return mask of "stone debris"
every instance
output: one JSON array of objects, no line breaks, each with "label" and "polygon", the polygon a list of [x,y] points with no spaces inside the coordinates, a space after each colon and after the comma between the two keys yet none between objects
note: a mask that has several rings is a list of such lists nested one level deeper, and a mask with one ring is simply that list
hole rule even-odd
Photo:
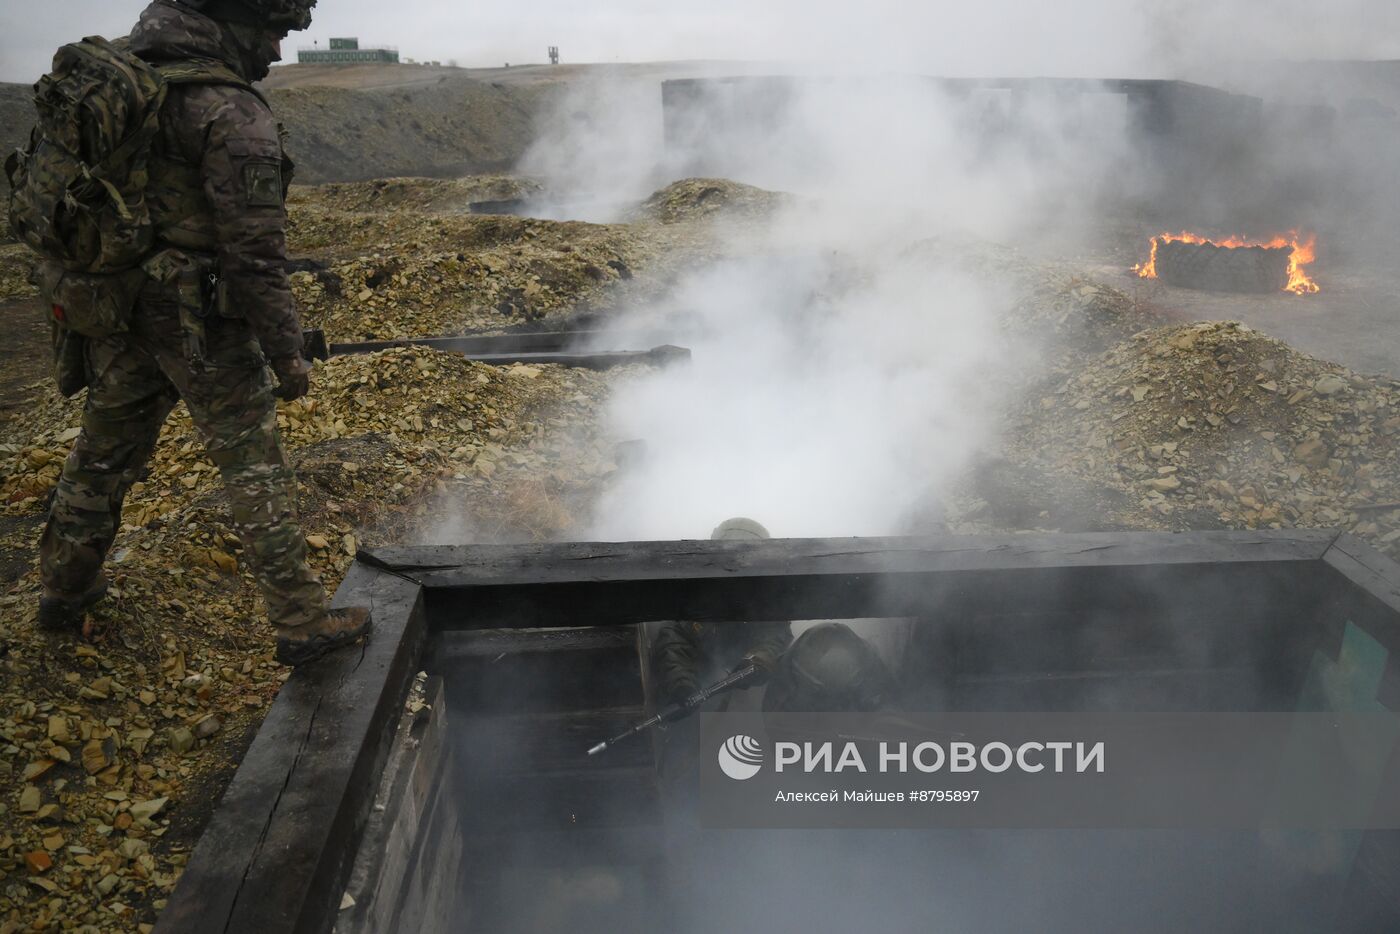
[{"label": "stone debris", "polygon": [[680,224],[683,208],[665,209],[657,205],[700,200],[707,208],[688,217],[695,221],[721,212],[751,217],[763,199],[729,183],[731,193],[710,199],[691,194],[699,183],[679,183],[653,197],[630,223],[599,224],[468,213],[463,186],[474,192],[505,187],[497,177],[450,182],[408,179],[296,189],[289,206],[289,246],[294,255],[315,257],[300,263],[290,279],[306,325],[324,329],[333,343],[441,335],[506,328],[557,315],[612,309],[659,298],[674,275],[721,249],[724,240],[702,224]]},{"label": "stone debris", "polygon": [[[1400,382],[1357,375],[1307,356],[1242,324],[1217,322],[1144,330],[1099,355],[1069,354],[1036,389],[1036,401],[1012,416],[1005,456],[1054,484],[1088,484],[1119,504],[1094,519],[1117,528],[1174,529],[1334,528],[1350,530],[1395,554],[1400,510],[1370,509],[1372,505],[1400,502],[1400,462],[1394,457],[1400,425]],[[1052,408],[1039,404],[1042,396],[1057,401]]]}]

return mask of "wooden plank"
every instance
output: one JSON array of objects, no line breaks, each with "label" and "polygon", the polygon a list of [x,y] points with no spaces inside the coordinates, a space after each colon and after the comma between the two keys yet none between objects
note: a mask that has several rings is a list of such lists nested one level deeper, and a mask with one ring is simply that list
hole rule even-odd
[{"label": "wooden plank", "polygon": [[410,346],[421,346],[444,351],[468,354],[489,354],[535,352],[559,352],[581,347],[598,339],[605,332],[595,330],[522,332],[488,335],[463,335],[357,342],[332,343],[329,349],[331,354],[367,353],[386,349]]},{"label": "wooden plank", "polygon": [[548,652],[565,652],[589,649],[603,649],[632,650],[635,644],[635,634],[632,627],[587,626],[555,629],[507,630],[486,630],[443,632],[433,643],[433,665],[439,667],[453,664],[464,658],[494,657],[504,654]]},{"label": "wooden plank", "polygon": [[385,932],[409,931],[420,932],[457,930],[451,910],[457,899],[456,885],[461,874],[464,837],[461,830],[456,785],[451,782],[435,786],[421,820],[410,841],[411,848],[395,901],[395,914],[393,922],[378,929]]},{"label": "wooden plank", "polygon": [[390,744],[388,740],[412,678],[426,631],[420,592],[411,582],[356,564],[337,593],[335,605],[371,605],[376,623],[371,639],[356,649],[337,653],[322,662],[296,671],[284,686],[204,833],[158,924],[161,934],[256,931],[266,934],[327,930],[338,904]]},{"label": "wooden plank", "polygon": [[897,538],[775,539],[757,542],[707,541],[392,547],[368,549],[365,555],[385,567],[411,571],[433,567],[441,571],[424,578],[433,587],[577,581],[648,580],[700,577],[889,574],[932,571],[1011,570],[1045,568],[1153,566],[1158,565],[1313,561],[1321,558],[1336,536],[1328,530],[1180,533],[1139,532]]},{"label": "wooden plank", "polygon": [[1389,654],[1386,671],[1376,699],[1390,710],[1400,710],[1400,565],[1356,537],[1348,534],[1340,536],[1324,557],[1324,565],[1334,573],[1339,584],[1335,609],[1337,623],[1354,622],[1384,646]]},{"label": "wooden plank", "polygon": [[406,568],[430,590],[426,597],[436,629],[548,626],[589,618],[601,624],[626,624],[665,618],[712,620],[918,616],[947,607],[949,601],[979,600],[979,610],[993,610],[998,600],[1028,603],[1083,589],[1110,600],[1114,593],[1168,594],[1194,580],[1211,580],[1228,593],[1231,577],[1242,564],[1281,566],[1320,559],[1334,536],[1325,531],[1201,533],[1100,533],[957,538],[651,542],[376,549],[366,557],[388,568]]},{"label": "wooden plank", "polygon": [[647,350],[625,351],[509,350],[469,351],[456,349],[455,345],[465,341],[478,341],[482,339],[427,338],[370,342],[359,344],[332,344],[329,348],[329,356],[337,356],[370,353],[396,347],[426,347],[445,352],[458,353],[472,361],[501,366],[512,364],[541,365],[556,365],[600,370],[626,365],[640,364],[663,366],[691,359],[689,349],[664,344]]},{"label": "wooden plank", "polygon": [[435,668],[444,676],[446,695],[454,710],[459,709],[479,713],[541,712],[641,705],[639,661],[633,652],[610,647],[559,653],[529,653],[463,657]]},{"label": "wooden plank", "polygon": [[947,612],[978,616],[1040,606],[1066,612],[1140,613],[1144,604],[1131,598],[1166,599],[1207,581],[1215,592],[1228,593],[1230,585],[1257,580],[1270,565],[1179,564],[1127,567],[1037,568],[1009,571],[911,571],[900,573],[765,575],[744,573],[722,576],[706,573],[662,579],[624,580],[595,579],[536,584],[433,586],[441,578],[431,572],[424,574],[427,601],[436,629],[455,629],[550,626],[587,616],[602,625],[618,625],[673,618],[719,622],[740,620],[914,617]]},{"label": "wooden plank", "polygon": [[424,701],[428,706],[418,714],[402,713],[392,743],[392,750],[384,768],[373,807],[360,840],[346,890],[356,899],[354,907],[337,915],[336,927],[340,934],[382,931],[401,906],[405,875],[415,868],[409,855],[420,846],[424,820],[445,780],[450,775],[446,710],[441,679],[432,676],[424,686]]}]

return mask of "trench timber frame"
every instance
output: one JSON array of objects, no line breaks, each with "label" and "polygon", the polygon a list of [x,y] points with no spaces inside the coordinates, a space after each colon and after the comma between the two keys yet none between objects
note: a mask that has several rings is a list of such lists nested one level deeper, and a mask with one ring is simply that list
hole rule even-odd
[{"label": "trench timber frame", "polygon": [[[1347,619],[1364,626],[1390,653],[1376,700],[1400,711],[1400,567],[1354,537],[1323,531],[1050,534],[936,538],[596,543],[511,546],[392,547],[362,550],[335,596],[335,606],[371,605],[376,627],[366,644],[294,673],[285,684],[219,804],[157,924],[159,934],[257,931],[261,934],[328,931],[332,928],[404,701],[435,631],[634,624],[672,618],[703,620],[843,618],[1003,612],[1012,603],[1026,611],[1051,598],[1076,609],[1133,608],[1121,581],[1188,591],[1199,583],[1266,598],[1271,612],[1298,606],[1330,610],[1315,640],[1336,658]],[[1369,905],[1400,894],[1400,832],[1369,832],[1350,884]]]},{"label": "trench timber frame", "polygon": [[314,361],[325,361],[332,357],[372,353],[394,348],[419,347],[461,355],[472,361],[496,365],[521,364],[553,364],[599,370],[625,365],[640,364],[663,366],[691,360],[690,349],[667,344],[644,350],[609,351],[581,349],[600,336],[599,331],[526,332],[491,335],[468,335],[395,339],[346,343],[329,343],[323,330],[311,329],[306,332],[306,357]]}]

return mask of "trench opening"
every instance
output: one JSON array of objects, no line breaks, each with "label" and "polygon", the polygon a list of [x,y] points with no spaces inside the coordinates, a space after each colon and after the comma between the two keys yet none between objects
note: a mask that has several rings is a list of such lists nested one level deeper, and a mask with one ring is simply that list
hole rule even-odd
[{"label": "trench opening", "polygon": [[[742,930],[1225,930],[1248,926],[1283,931],[1342,930],[1360,835],[1162,831],[720,831],[700,828],[687,795],[687,724],[632,739],[596,760],[586,750],[656,709],[648,656],[653,624],[597,626],[546,618],[547,629],[458,630],[440,602],[424,667],[439,684],[443,739],[433,820],[422,822],[416,863],[417,891],[401,893],[396,925],[411,915],[421,930],[516,932],[665,930],[698,934]],[[905,686],[904,707],[912,711],[1139,711],[1265,712],[1347,708],[1347,692],[1318,693],[1317,670],[1340,665],[1359,628],[1325,587],[1278,569],[1242,565],[1183,578],[1188,584],[1164,591],[1160,574],[1118,574],[1113,581],[1061,583],[1051,600],[1041,588],[971,591],[961,602],[940,594],[938,613],[859,620],[851,625],[875,647]],[[1365,652],[1385,651],[1361,637]]]}]

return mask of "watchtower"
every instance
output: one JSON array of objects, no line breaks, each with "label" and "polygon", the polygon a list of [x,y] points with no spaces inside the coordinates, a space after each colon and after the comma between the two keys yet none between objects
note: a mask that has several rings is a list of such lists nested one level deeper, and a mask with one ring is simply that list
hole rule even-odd
[{"label": "watchtower", "polygon": [[559,50],[557,46],[548,46],[548,53],[551,65],[559,65]]}]

